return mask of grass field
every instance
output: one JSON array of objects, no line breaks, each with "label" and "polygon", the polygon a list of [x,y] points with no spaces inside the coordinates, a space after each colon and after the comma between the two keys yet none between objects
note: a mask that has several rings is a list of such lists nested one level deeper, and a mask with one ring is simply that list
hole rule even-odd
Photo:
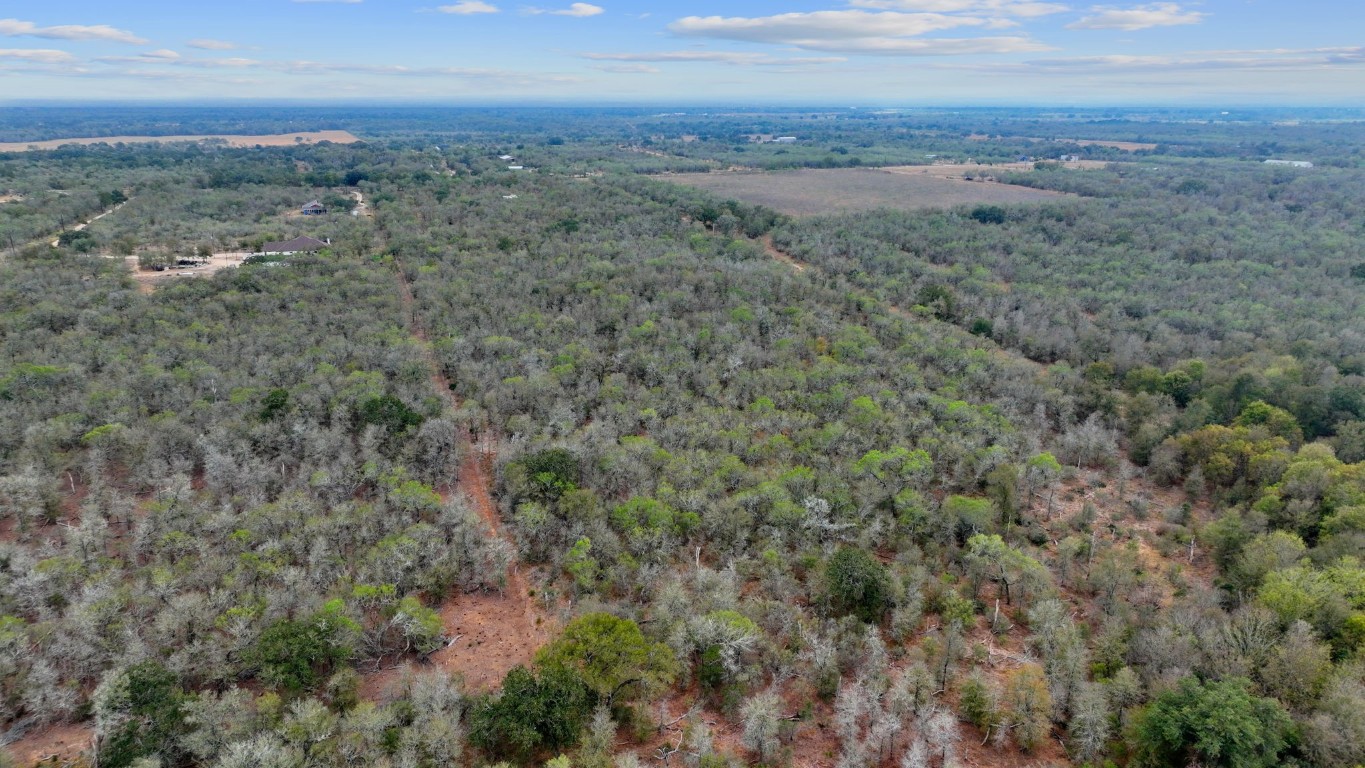
[{"label": "grass field", "polygon": [[0,152],[20,152],[34,150],[50,150],[69,145],[193,142],[213,140],[222,140],[232,147],[244,148],[259,146],[289,146],[297,144],[310,144],[328,141],[335,143],[353,143],[361,140],[348,131],[335,130],[271,135],[226,135],[124,136],[69,138],[30,142],[16,142],[0,143]]},{"label": "grass field", "polygon": [[992,182],[966,181],[960,178],[962,170],[957,171],[958,178],[944,178],[936,175],[908,173],[903,169],[808,169],[795,171],[681,174],[662,177],[674,182],[708,190],[724,197],[761,205],[795,216],[804,216],[883,208],[911,210],[980,203],[1022,203],[1062,197],[1060,193]]}]

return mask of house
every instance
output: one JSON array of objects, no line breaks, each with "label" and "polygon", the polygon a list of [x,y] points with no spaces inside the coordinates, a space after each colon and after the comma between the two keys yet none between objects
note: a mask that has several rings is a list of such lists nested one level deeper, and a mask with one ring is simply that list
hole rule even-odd
[{"label": "house", "polygon": [[309,202],[302,206],[300,210],[301,214],[306,216],[313,215],[323,215],[327,213],[326,207],[318,201],[314,200]]},{"label": "house", "polygon": [[524,170],[524,166],[520,165],[509,165],[507,170],[517,171]]},{"label": "house", "polygon": [[795,143],[797,142],[797,137],[791,136],[780,136],[772,139],[772,143],[784,144]]},{"label": "house", "polygon": [[1270,165],[1280,165],[1301,168],[1314,168],[1313,163],[1308,161],[1287,160],[1279,159],[1268,159],[1263,162]]},{"label": "house", "polygon": [[505,155],[500,155],[498,159],[505,161],[510,161],[515,159],[514,156],[503,154]]},{"label": "house", "polygon": [[330,240],[325,241],[305,236],[301,236],[287,241],[267,242],[263,244],[260,253],[264,255],[292,255],[302,253],[314,253],[330,246]]}]

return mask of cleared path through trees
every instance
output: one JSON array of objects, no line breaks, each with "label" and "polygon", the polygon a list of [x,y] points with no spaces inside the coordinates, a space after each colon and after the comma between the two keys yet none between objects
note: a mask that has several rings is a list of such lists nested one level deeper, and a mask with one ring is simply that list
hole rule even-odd
[{"label": "cleared path through trees", "polygon": [[[503,592],[452,593],[444,596],[439,610],[448,640],[447,646],[431,655],[431,662],[448,671],[462,674],[467,691],[487,691],[497,688],[508,671],[518,665],[529,665],[536,651],[548,642],[553,622],[531,590],[519,563],[513,557]],[[515,552],[515,544],[504,530],[491,491],[490,471],[495,451],[487,435],[477,445],[468,430],[461,430],[461,463],[456,486],[436,488],[443,500],[462,492],[487,528],[487,534]],[[401,266],[397,266],[400,295],[410,335],[419,344],[433,387],[451,411],[461,406],[432,350],[429,335],[417,313],[411,285]],[[366,676],[361,691],[366,698],[377,699],[399,674],[398,669],[388,669]]]}]

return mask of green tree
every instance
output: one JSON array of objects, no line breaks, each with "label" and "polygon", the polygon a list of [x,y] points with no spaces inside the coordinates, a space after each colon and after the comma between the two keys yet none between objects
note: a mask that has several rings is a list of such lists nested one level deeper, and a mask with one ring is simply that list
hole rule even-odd
[{"label": "green tree", "polygon": [[970,215],[973,220],[983,224],[1002,224],[1006,222],[1007,218],[1007,212],[1003,207],[996,205],[979,205],[972,209]]},{"label": "green tree", "polygon": [[250,659],[260,670],[260,677],[265,684],[292,692],[311,690],[337,664],[349,658],[351,651],[348,635],[360,628],[341,613],[339,604],[330,604],[322,610],[310,617],[302,620],[281,619],[263,631],[249,654]]},{"label": "green tree", "polygon": [[399,398],[389,395],[383,395],[365,400],[360,406],[357,412],[357,419],[360,425],[376,425],[382,427],[391,435],[398,435],[418,426],[423,422],[424,417],[410,408]]},{"label": "green tree", "polygon": [[840,548],[831,558],[825,569],[825,588],[830,601],[830,607],[837,615],[853,614],[866,623],[879,623],[890,602],[889,577],[884,566],[871,554],[861,549],[846,546]]},{"label": "green tree", "polygon": [[518,665],[506,674],[500,691],[477,698],[469,709],[469,743],[499,758],[508,757],[526,760],[539,750],[558,749],[574,746],[592,711],[596,697],[576,671],[562,667],[552,667],[535,673]]},{"label": "green tree", "polygon": [[1146,768],[1182,768],[1193,763],[1228,768],[1269,768],[1280,765],[1280,754],[1285,750],[1293,723],[1276,700],[1251,696],[1248,681],[1241,678],[1205,683],[1189,677],[1182,680],[1177,689],[1164,693],[1139,716],[1133,732],[1133,745],[1136,765]]},{"label": "green tree", "polygon": [[535,662],[542,668],[572,670],[597,697],[610,704],[634,686],[649,691],[667,687],[677,675],[676,663],[670,649],[665,644],[649,642],[634,621],[602,612],[595,612],[578,617],[566,626],[560,637],[537,653]]},{"label": "green tree", "polygon": [[176,738],[187,729],[182,709],[186,699],[176,675],[158,662],[149,661],[109,674],[93,696],[100,751],[100,765],[116,768],[133,765],[140,757],[157,758],[167,764],[175,764],[183,757]]},{"label": "green tree", "polygon": [[523,466],[534,496],[543,501],[558,499],[563,494],[576,488],[579,482],[580,472],[578,458],[571,452],[565,449],[556,448],[530,453],[518,462]]}]

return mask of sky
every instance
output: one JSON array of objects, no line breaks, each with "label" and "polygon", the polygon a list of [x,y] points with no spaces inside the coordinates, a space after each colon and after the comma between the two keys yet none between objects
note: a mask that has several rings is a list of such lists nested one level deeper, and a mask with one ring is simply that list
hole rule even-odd
[{"label": "sky", "polygon": [[120,0],[51,0],[45,3],[0,1],[0,101],[63,100],[67,101],[296,99],[325,101],[677,103],[869,105],[1182,104],[1365,106],[1365,16],[1356,0],[1217,0],[1099,4],[1058,0],[698,0],[671,2],[546,0],[542,6],[507,0]]}]

